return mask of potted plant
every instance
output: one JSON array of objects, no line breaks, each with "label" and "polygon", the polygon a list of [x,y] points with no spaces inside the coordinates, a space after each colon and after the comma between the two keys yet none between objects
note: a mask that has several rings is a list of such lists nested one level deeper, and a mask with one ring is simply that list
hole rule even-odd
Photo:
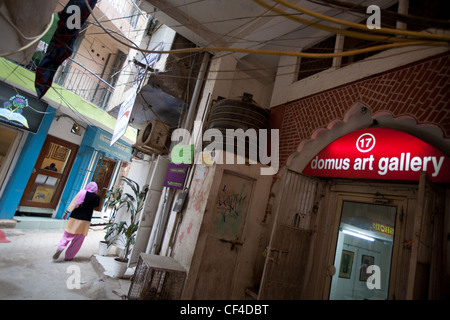
[{"label": "potted plant", "polygon": [[108,247],[120,240],[125,245],[121,256],[114,259],[116,266],[114,274],[118,277],[122,277],[126,270],[128,262],[128,256],[132,246],[135,242],[135,238],[139,223],[139,216],[144,207],[146,197],[148,190],[148,185],[146,185],[141,189],[138,183],[126,177],[120,178],[130,187],[133,192],[133,195],[129,193],[122,193],[121,197],[118,201],[118,205],[117,210],[125,207],[129,215],[127,215],[127,221],[122,221],[114,222],[108,226],[109,230],[105,236],[108,238]]},{"label": "potted plant", "polygon": [[99,246],[99,255],[103,256],[107,255],[109,249],[109,245],[111,234],[111,230],[118,208],[122,195],[123,189],[118,187],[108,190],[106,195],[105,204],[106,207],[112,207],[112,214],[110,214],[108,223],[105,227],[106,233],[103,240],[100,241]]}]

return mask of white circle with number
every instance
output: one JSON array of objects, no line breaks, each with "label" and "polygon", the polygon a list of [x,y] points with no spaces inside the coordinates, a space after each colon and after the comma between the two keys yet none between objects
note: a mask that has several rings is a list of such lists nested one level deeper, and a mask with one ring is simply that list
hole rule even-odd
[{"label": "white circle with number", "polygon": [[359,151],[363,153],[366,153],[370,151],[374,148],[376,141],[375,136],[370,133],[365,133],[360,136],[359,137],[356,142],[356,146]]}]

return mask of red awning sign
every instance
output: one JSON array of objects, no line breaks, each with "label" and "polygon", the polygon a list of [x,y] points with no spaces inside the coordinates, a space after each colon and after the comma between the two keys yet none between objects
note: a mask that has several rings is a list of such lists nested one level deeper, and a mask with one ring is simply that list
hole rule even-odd
[{"label": "red awning sign", "polygon": [[383,128],[369,128],[352,132],[332,142],[315,156],[302,172],[308,176],[331,177],[373,179],[419,181],[420,171],[426,171],[434,182],[450,182],[450,159],[439,150],[427,143],[411,135],[401,131]]}]

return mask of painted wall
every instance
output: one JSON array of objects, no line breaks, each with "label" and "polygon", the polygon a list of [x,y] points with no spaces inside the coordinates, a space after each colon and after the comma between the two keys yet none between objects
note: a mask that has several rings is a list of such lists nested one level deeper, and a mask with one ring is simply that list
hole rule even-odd
[{"label": "painted wall", "polygon": [[204,213],[215,174],[216,166],[205,166],[201,165],[196,167],[189,193],[184,216],[179,228],[173,252],[173,256],[189,273],[189,271],[197,242],[201,225],[203,220]]},{"label": "painted wall", "polygon": [[39,131],[35,134],[29,134],[23,147],[21,153],[11,177],[0,200],[0,219],[10,219],[14,216],[34,167],[36,161],[46,138],[54,116],[55,109],[48,107],[47,112],[44,117],[40,126]]},{"label": "painted wall", "polygon": [[[238,299],[245,299],[245,289],[254,287],[259,281],[263,266],[263,251],[269,240],[269,226],[265,219],[266,199],[268,199],[273,176],[260,176],[261,165],[237,165],[235,160],[235,164],[224,164],[209,166],[197,166],[189,195],[189,201],[178,231],[173,253],[173,257],[185,267],[189,272],[183,295],[184,299],[201,298],[208,292],[209,299],[221,298],[224,293],[227,298]],[[222,254],[208,245],[212,238],[216,240],[218,246],[227,253],[230,251],[230,243],[223,243],[224,247],[220,247],[222,243],[214,230],[219,213],[217,209],[222,178],[226,172],[253,179],[253,189],[252,194],[246,194],[249,198],[247,216],[242,235],[243,245],[236,245],[234,259],[236,259],[235,269],[226,271],[222,275],[220,271],[213,275],[205,271],[211,263],[218,267],[227,265],[229,258],[226,254]],[[217,284],[226,284],[233,283],[225,293],[217,291]],[[227,274],[233,278],[226,278]],[[204,280],[199,282],[200,277]]]},{"label": "painted wall", "polygon": [[241,96],[245,92],[253,94],[253,99],[259,105],[264,108],[269,108],[270,104],[274,86],[274,82],[264,83],[253,78],[246,73],[238,69],[237,68],[235,75],[235,79],[232,83],[232,85],[229,97],[237,97]]},{"label": "painted wall", "polygon": [[344,85],[407,65],[414,62],[448,51],[446,48],[412,47],[408,47],[390,50],[387,50],[368,58],[341,68],[331,68],[299,81],[296,80],[298,71],[298,62],[296,57],[281,56],[280,59],[271,103],[271,107],[277,106],[283,104]]},{"label": "painted wall", "polygon": [[80,145],[82,141],[84,132],[85,130],[82,128],[80,128],[80,134],[73,134],[71,131],[74,121],[67,117],[63,117],[57,118],[56,116],[52,123],[48,133],[53,136],[62,138],[63,139],[74,144]]}]

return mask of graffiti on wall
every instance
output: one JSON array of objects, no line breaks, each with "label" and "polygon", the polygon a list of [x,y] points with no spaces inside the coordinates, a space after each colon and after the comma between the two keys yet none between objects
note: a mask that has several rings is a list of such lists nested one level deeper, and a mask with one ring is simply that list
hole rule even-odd
[{"label": "graffiti on wall", "polygon": [[253,181],[245,178],[230,174],[224,173],[215,205],[215,213],[214,235],[223,239],[234,240],[238,240],[241,236],[245,221],[250,198],[253,187]]}]

